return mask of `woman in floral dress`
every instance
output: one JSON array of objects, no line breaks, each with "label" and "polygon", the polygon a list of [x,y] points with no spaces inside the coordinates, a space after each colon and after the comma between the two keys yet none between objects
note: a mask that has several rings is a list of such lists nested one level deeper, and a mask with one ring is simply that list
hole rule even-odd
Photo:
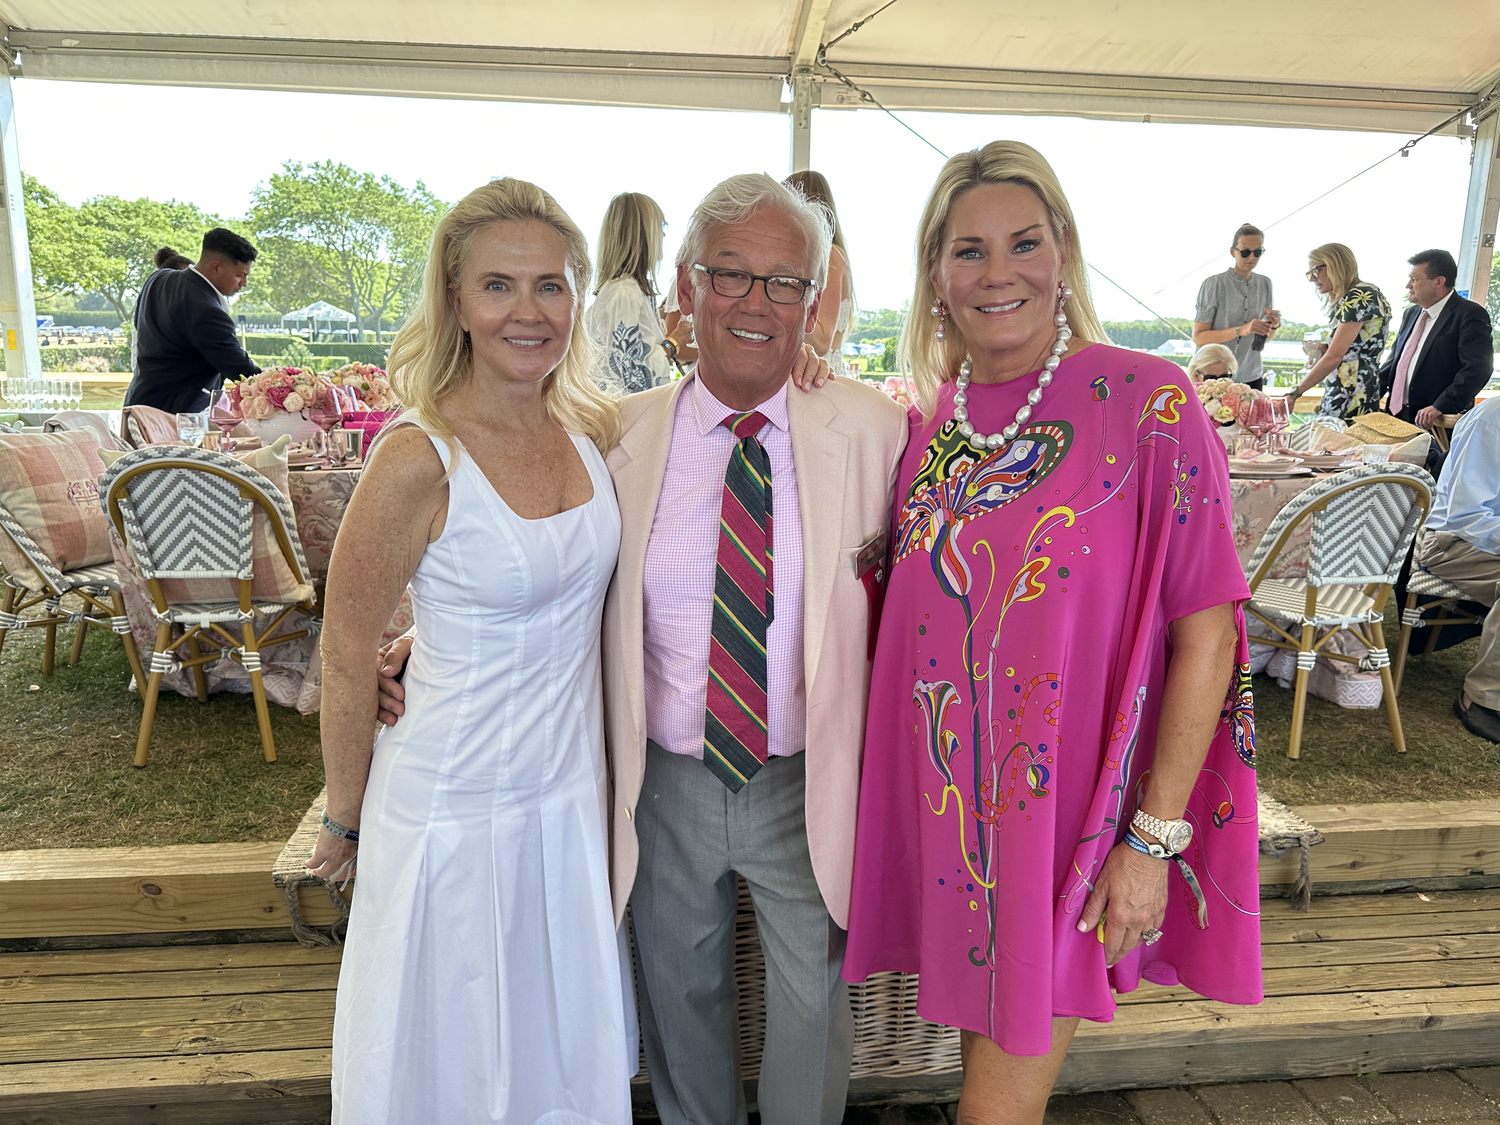
[{"label": "woman in floral dress", "polygon": [[1346,420],[1377,410],[1380,396],[1378,369],[1387,340],[1391,313],[1389,302],[1377,286],[1359,279],[1357,263],[1351,249],[1335,242],[1311,251],[1307,276],[1316,286],[1330,312],[1331,339],[1328,348],[1289,396],[1294,401],[1321,381],[1323,388],[1320,415]]},{"label": "woman in floral dress", "polygon": [[1152,356],[1110,347],[1089,303],[1078,231],[1051,167],[1028,145],[1001,141],[951,159],[940,174],[919,228],[917,285],[903,343],[919,398],[899,474],[889,577],[871,683],[845,975],[852,981],[886,969],[919,974],[918,1014],[961,1030],[965,1079],[958,1120],[966,1125],[1038,1123],[1079,1019],[1111,1020],[1117,992],[1134,990],[1142,978],[1241,1004],[1261,999],[1253,718],[1241,604],[1249,595],[1232,539],[1226,452],[1181,368]]}]

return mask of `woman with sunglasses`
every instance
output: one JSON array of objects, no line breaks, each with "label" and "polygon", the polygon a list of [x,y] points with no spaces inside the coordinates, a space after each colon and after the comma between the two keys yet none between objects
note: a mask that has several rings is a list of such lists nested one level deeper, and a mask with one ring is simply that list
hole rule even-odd
[{"label": "woman with sunglasses", "polygon": [[1261,354],[1254,346],[1256,337],[1270,337],[1280,325],[1280,313],[1273,308],[1272,286],[1269,278],[1254,272],[1264,251],[1262,230],[1246,222],[1237,229],[1231,243],[1231,269],[1205,279],[1198,294],[1193,333],[1195,347],[1221,343],[1233,352],[1237,363],[1235,380],[1259,391],[1263,386]]},{"label": "woman with sunglasses", "polygon": [[1386,345],[1391,311],[1388,300],[1376,286],[1359,279],[1355,256],[1347,246],[1333,242],[1310,251],[1307,279],[1315,284],[1329,310],[1332,336],[1327,350],[1289,395],[1294,407],[1297,399],[1315,384],[1323,383],[1323,398],[1318,411],[1321,415],[1348,420],[1377,409],[1380,396],[1379,371],[1380,357]]}]

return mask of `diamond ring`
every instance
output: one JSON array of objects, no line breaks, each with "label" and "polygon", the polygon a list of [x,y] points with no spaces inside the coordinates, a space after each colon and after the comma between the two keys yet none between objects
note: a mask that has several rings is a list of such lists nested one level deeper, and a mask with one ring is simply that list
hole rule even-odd
[{"label": "diamond ring", "polygon": [[1141,940],[1145,945],[1149,946],[1154,944],[1162,938],[1164,932],[1159,929],[1149,929],[1141,932]]}]

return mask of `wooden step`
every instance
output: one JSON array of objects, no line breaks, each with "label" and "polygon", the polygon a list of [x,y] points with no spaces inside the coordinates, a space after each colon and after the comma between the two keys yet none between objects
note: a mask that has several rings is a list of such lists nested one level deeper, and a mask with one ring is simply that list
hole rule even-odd
[{"label": "wooden step", "polygon": [[[329,1110],[330,1036],[340,951],[271,943],[23,953],[0,956],[0,1123],[241,1123],[326,1121]],[[1146,985],[1124,998],[1112,1024],[1082,1023],[1058,1085],[1059,1092],[1500,1064],[1500,890],[1469,892],[1418,892],[1319,899],[1311,915],[1296,913],[1283,900],[1264,903],[1265,1003],[1236,1007],[1202,999],[1185,989]],[[884,1049],[893,1065],[855,1078],[850,1098],[952,1096],[960,1079],[955,1069],[921,1074],[901,1066],[899,1042]]]},{"label": "wooden step", "polygon": [[[234,931],[289,927],[285,893],[273,886],[269,873],[281,845],[273,842],[153,848],[113,848],[0,852],[0,939],[123,934],[160,934],[193,931]],[[1453,801],[1350,806],[1308,806],[1296,810],[1324,833],[1325,842],[1311,849],[1314,890],[1328,891],[1342,884],[1360,885],[1500,874],[1500,809],[1494,802]],[[1260,876],[1262,887],[1281,887],[1296,880],[1299,858],[1295,851],[1277,859],[1262,857]],[[299,901],[308,924],[326,927],[337,914],[324,893],[304,889]]]}]

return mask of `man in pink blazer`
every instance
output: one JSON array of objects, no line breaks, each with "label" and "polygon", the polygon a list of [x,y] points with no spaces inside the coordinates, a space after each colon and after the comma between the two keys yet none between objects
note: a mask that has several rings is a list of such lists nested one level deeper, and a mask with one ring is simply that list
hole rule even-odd
[{"label": "man in pink blazer", "polygon": [[[832,236],[825,213],[767,175],[733,177],[710,192],[693,215],[677,260],[679,307],[691,315],[700,358],[692,377],[624,400],[625,437],[608,457],[624,524],[619,560],[604,612],[605,723],[613,777],[612,891],[618,918],[631,902],[643,1036],[656,1105],[665,1125],[733,1125],[745,1122],[732,969],[737,874],[745,878],[755,904],[767,969],[767,1030],[757,1101],[765,1125],[837,1124],[844,1115],[854,1028],[841,969],[847,921],[872,634],[896,474],[908,431],[904,412],[884,394],[855,380],[836,380],[806,395],[788,386],[792,366],[815,319]],[[770,469],[774,607],[757,656],[765,713],[743,725],[761,743],[750,759],[732,729],[746,712],[720,631],[738,612],[726,614],[720,548],[734,530],[725,508],[740,447],[749,445]]]},{"label": "man in pink blazer", "polygon": [[[880,391],[846,378],[805,394],[788,386],[805,334],[815,323],[832,240],[828,213],[767,175],[734,176],[711,191],[693,214],[676,263],[679,306],[692,321],[700,358],[691,377],[623,400],[624,435],[608,459],[622,518],[621,550],[603,616],[605,732],[612,777],[612,895],[618,923],[631,905],[642,1032],[656,1106],[664,1125],[745,1125],[747,1114],[739,1066],[733,944],[739,875],[751,889],[766,963],[766,1034],[757,1099],[764,1125],[835,1125],[843,1119],[853,1044],[853,1024],[842,969],[872,643],[884,575],[895,479],[908,432],[905,412]],[[402,694],[384,678],[382,708]]]}]

